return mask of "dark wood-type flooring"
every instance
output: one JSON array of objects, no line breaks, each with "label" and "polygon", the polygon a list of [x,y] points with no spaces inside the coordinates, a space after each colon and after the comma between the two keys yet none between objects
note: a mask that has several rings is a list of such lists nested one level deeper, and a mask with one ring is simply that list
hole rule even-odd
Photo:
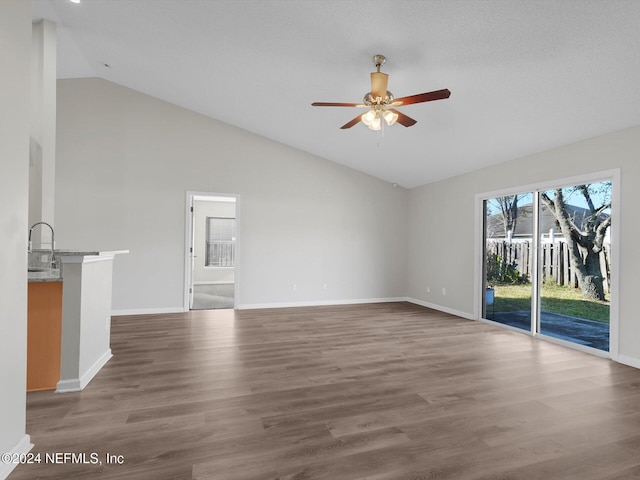
[{"label": "dark wood-type flooring", "polygon": [[[480,322],[474,322],[407,303],[239,311],[225,310],[113,318],[112,348],[114,356],[83,392],[67,394],[43,392],[28,394],[27,429],[43,464],[18,466],[8,480],[36,479],[263,480],[439,479],[616,480],[640,478],[640,370]],[[56,452],[98,454],[103,465],[45,464],[44,454]],[[123,455],[124,464],[105,464],[105,454]]]}]

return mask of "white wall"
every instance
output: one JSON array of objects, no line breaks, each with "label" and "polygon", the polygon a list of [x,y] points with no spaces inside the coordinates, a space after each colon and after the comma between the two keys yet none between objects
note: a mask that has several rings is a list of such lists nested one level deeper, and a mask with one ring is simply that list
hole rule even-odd
[{"label": "white wall", "polygon": [[60,248],[129,249],[131,253],[114,261],[113,307],[117,312],[174,311],[183,308],[185,191],[240,194],[240,266],[235,270],[240,287],[239,307],[330,302],[405,297],[407,191],[372,177],[100,79],[73,79],[58,81],[58,145],[56,163],[56,238]]},{"label": "white wall", "polygon": [[[29,145],[29,109],[31,34],[31,3],[23,0],[2,0],[0,4],[0,57],[2,61],[2,73],[0,77],[0,103],[2,110],[0,117],[0,207],[0,319],[0,429],[0,453],[26,451],[30,446],[29,438],[25,433],[26,378],[27,244]],[[0,462],[0,478],[6,478],[10,470],[10,466]]]},{"label": "white wall", "polygon": [[[640,367],[640,324],[637,320],[637,305],[634,292],[640,285],[637,273],[640,269],[640,251],[636,247],[640,232],[640,224],[637,220],[637,186],[640,181],[640,126],[624,130],[494,166],[411,190],[409,196],[408,261],[407,283],[409,297],[472,317],[474,309],[474,207],[476,194],[619,168],[621,172],[620,199],[620,226],[619,349],[621,361]],[[446,296],[441,294],[441,287],[448,289]],[[428,286],[432,293],[425,292]]]},{"label": "white wall", "polygon": [[206,221],[207,217],[231,218],[236,218],[236,202],[197,200],[194,203],[194,252],[195,256],[193,277],[194,279],[194,284],[209,283],[234,283],[234,278],[235,268],[231,267],[208,267],[205,265],[206,261]]}]

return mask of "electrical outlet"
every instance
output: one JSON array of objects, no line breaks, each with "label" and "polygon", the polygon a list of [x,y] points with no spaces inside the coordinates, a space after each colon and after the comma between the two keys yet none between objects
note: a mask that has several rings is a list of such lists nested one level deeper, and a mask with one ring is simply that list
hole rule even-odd
[{"label": "electrical outlet", "polygon": [[297,290],[297,286],[294,282],[292,285],[292,290],[295,291]]},{"label": "electrical outlet", "polygon": [[426,288],[426,292],[429,293],[431,292],[430,287],[431,286],[427,286]]},{"label": "electrical outlet", "polygon": [[442,295],[446,295],[446,289],[444,286],[442,289]]},{"label": "electrical outlet", "polygon": [[45,254],[43,254],[42,256],[41,254],[40,261],[44,263],[45,263],[49,261],[49,256]]},{"label": "electrical outlet", "polygon": [[327,283],[323,283],[323,290],[327,290]]}]

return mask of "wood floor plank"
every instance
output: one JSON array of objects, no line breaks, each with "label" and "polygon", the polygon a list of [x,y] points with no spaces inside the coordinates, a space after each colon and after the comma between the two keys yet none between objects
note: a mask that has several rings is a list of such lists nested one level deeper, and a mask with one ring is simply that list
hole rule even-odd
[{"label": "wood floor plank", "polygon": [[[74,453],[99,454],[100,465],[66,462],[19,465],[8,480],[122,479],[133,480],[329,480],[395,479],[516,480],[545,479],[618,480],[640,477],[640,370],[494,326],[468,320],[407,303],[275,309],[198,311],[180,314],[113,317],[111,349],[115,355],[82,393],[33,392],[27,395],[27,430],[35,445],[32,454]],[[123,463],[107,463],[107,454],[122,456]]]}]

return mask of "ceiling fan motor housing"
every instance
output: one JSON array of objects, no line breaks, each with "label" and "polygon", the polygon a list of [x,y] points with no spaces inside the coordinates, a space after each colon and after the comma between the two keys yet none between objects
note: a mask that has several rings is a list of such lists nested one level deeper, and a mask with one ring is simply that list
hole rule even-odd
[{"label": "ceiling fan motor housing", "polygon": [[368,92],[363,99],[363,103],[368,106],[381,105],[387,105],[392,103],[394,99],[393,94],[389,91],[387,91],[385,97],[378,101],[377,98],[374,98],[372,92]]}]

